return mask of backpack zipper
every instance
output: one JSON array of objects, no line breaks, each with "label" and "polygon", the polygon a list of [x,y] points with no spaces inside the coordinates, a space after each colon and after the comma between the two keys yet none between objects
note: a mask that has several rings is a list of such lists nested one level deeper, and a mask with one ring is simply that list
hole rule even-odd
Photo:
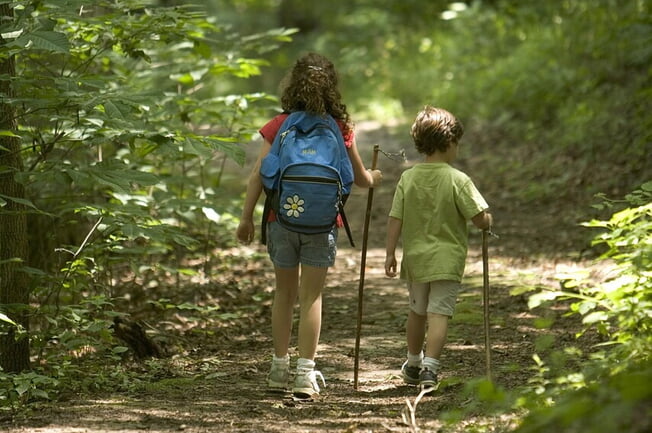
[{"label": "backpack zipper", "polygon": [[[296,130],[298,129],[296,126],[292,126],[280,134],[280,144],[284,144],[283,143],[288,133],[289,134],[292,130]],[[307,131],[303,131],[305,135],[306,134],[307,134],[313,130],[319,128],[323,129],[327,129],[333,132],[335,132],[330,126],[323,124],[319,124],[314,126],[314,127]]]},{"label": "backpack zipper", "polygon": [[296,182],[322,183],[331,184],[335,184],[339,185],[340,181],[335,179],[323,177],[311,176],[302,176],[290,175],[286,175],[281,179],[285,181]]}]

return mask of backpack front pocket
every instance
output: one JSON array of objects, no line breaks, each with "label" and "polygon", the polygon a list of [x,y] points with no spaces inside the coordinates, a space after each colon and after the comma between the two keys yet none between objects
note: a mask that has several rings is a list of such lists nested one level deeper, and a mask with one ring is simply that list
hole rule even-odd
[{"label": "backpack front pocket", "polygon": [[288,169],[281,177],[279,192],[279,201],[278,218],[282,225],[299,232],[314,233],[329,231],[335,223],[341,204],[341,185],[336,172],[328,170],[324,171],[322,167],[314,167],[309,174],[304,171],[305,167],[301,167],[302,173],[297,174]]}]

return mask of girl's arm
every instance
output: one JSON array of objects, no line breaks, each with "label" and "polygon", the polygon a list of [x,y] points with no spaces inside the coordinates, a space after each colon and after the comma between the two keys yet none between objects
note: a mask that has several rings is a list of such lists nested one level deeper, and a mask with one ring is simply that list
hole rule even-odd
[{"label": "girl's arm", "polygon": [[266,140],[264,140],[257,159],[250,173],[242,212],[239,225],[236,231],[237,240],[247,245],[253,241],[255,232],[253,220],[253,215],[255,207],[263,189],[263,187],[259,172],[262,160],[269,152],[271,148],[271,144]]},{"label": "girl's arm", "polygon": [[358,151],[355,139],[353,139],[351,146],[347,150],[353,167],[354,175],[354,183],[358,186],[365,188],[370,188],[378,186],[382,179],[382,174],[380,170],[367,170],[364,165]]}]

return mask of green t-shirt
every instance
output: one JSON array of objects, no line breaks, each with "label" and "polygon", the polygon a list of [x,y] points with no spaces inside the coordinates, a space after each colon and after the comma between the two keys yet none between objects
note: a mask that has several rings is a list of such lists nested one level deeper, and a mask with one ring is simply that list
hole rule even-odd
[{"label": "green t-shirt", "polygon": [[402,229],[401,233],[403,249],[400,277],[413,282],[425,282],[443,280],[461,281],[463,275],[468,245],[468,221],[474,216],[487,209],[488,205],[471,180],[466,174],[443,162],[441,163],[420,163],[405,171],[400,178],[394,196],[390,216],[402,220]]}]

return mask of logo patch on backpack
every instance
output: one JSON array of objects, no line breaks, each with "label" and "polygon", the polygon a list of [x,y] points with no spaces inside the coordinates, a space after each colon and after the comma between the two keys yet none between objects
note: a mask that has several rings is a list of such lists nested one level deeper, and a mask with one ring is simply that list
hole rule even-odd
[{"label": "logo patch on backpack", "polygon": [[305,201],[295,194],[295,195],[291,197],[287,197],[286,202],[283,206],[283,212],[285,212],[288,217],[293,217],[298,218],[305,209],[303,207]]},{"label": "logo patch on backpack", "polygon": [[321,116],[299,111],[290,114],[281,126],[268,155],[262,160],[260,172],[267,198],[279,224],[292,231],[309,234],[328,232],[332,229],[348,195],[353,181],[353,169],[344,142],[341,131],[331,115]]}]

